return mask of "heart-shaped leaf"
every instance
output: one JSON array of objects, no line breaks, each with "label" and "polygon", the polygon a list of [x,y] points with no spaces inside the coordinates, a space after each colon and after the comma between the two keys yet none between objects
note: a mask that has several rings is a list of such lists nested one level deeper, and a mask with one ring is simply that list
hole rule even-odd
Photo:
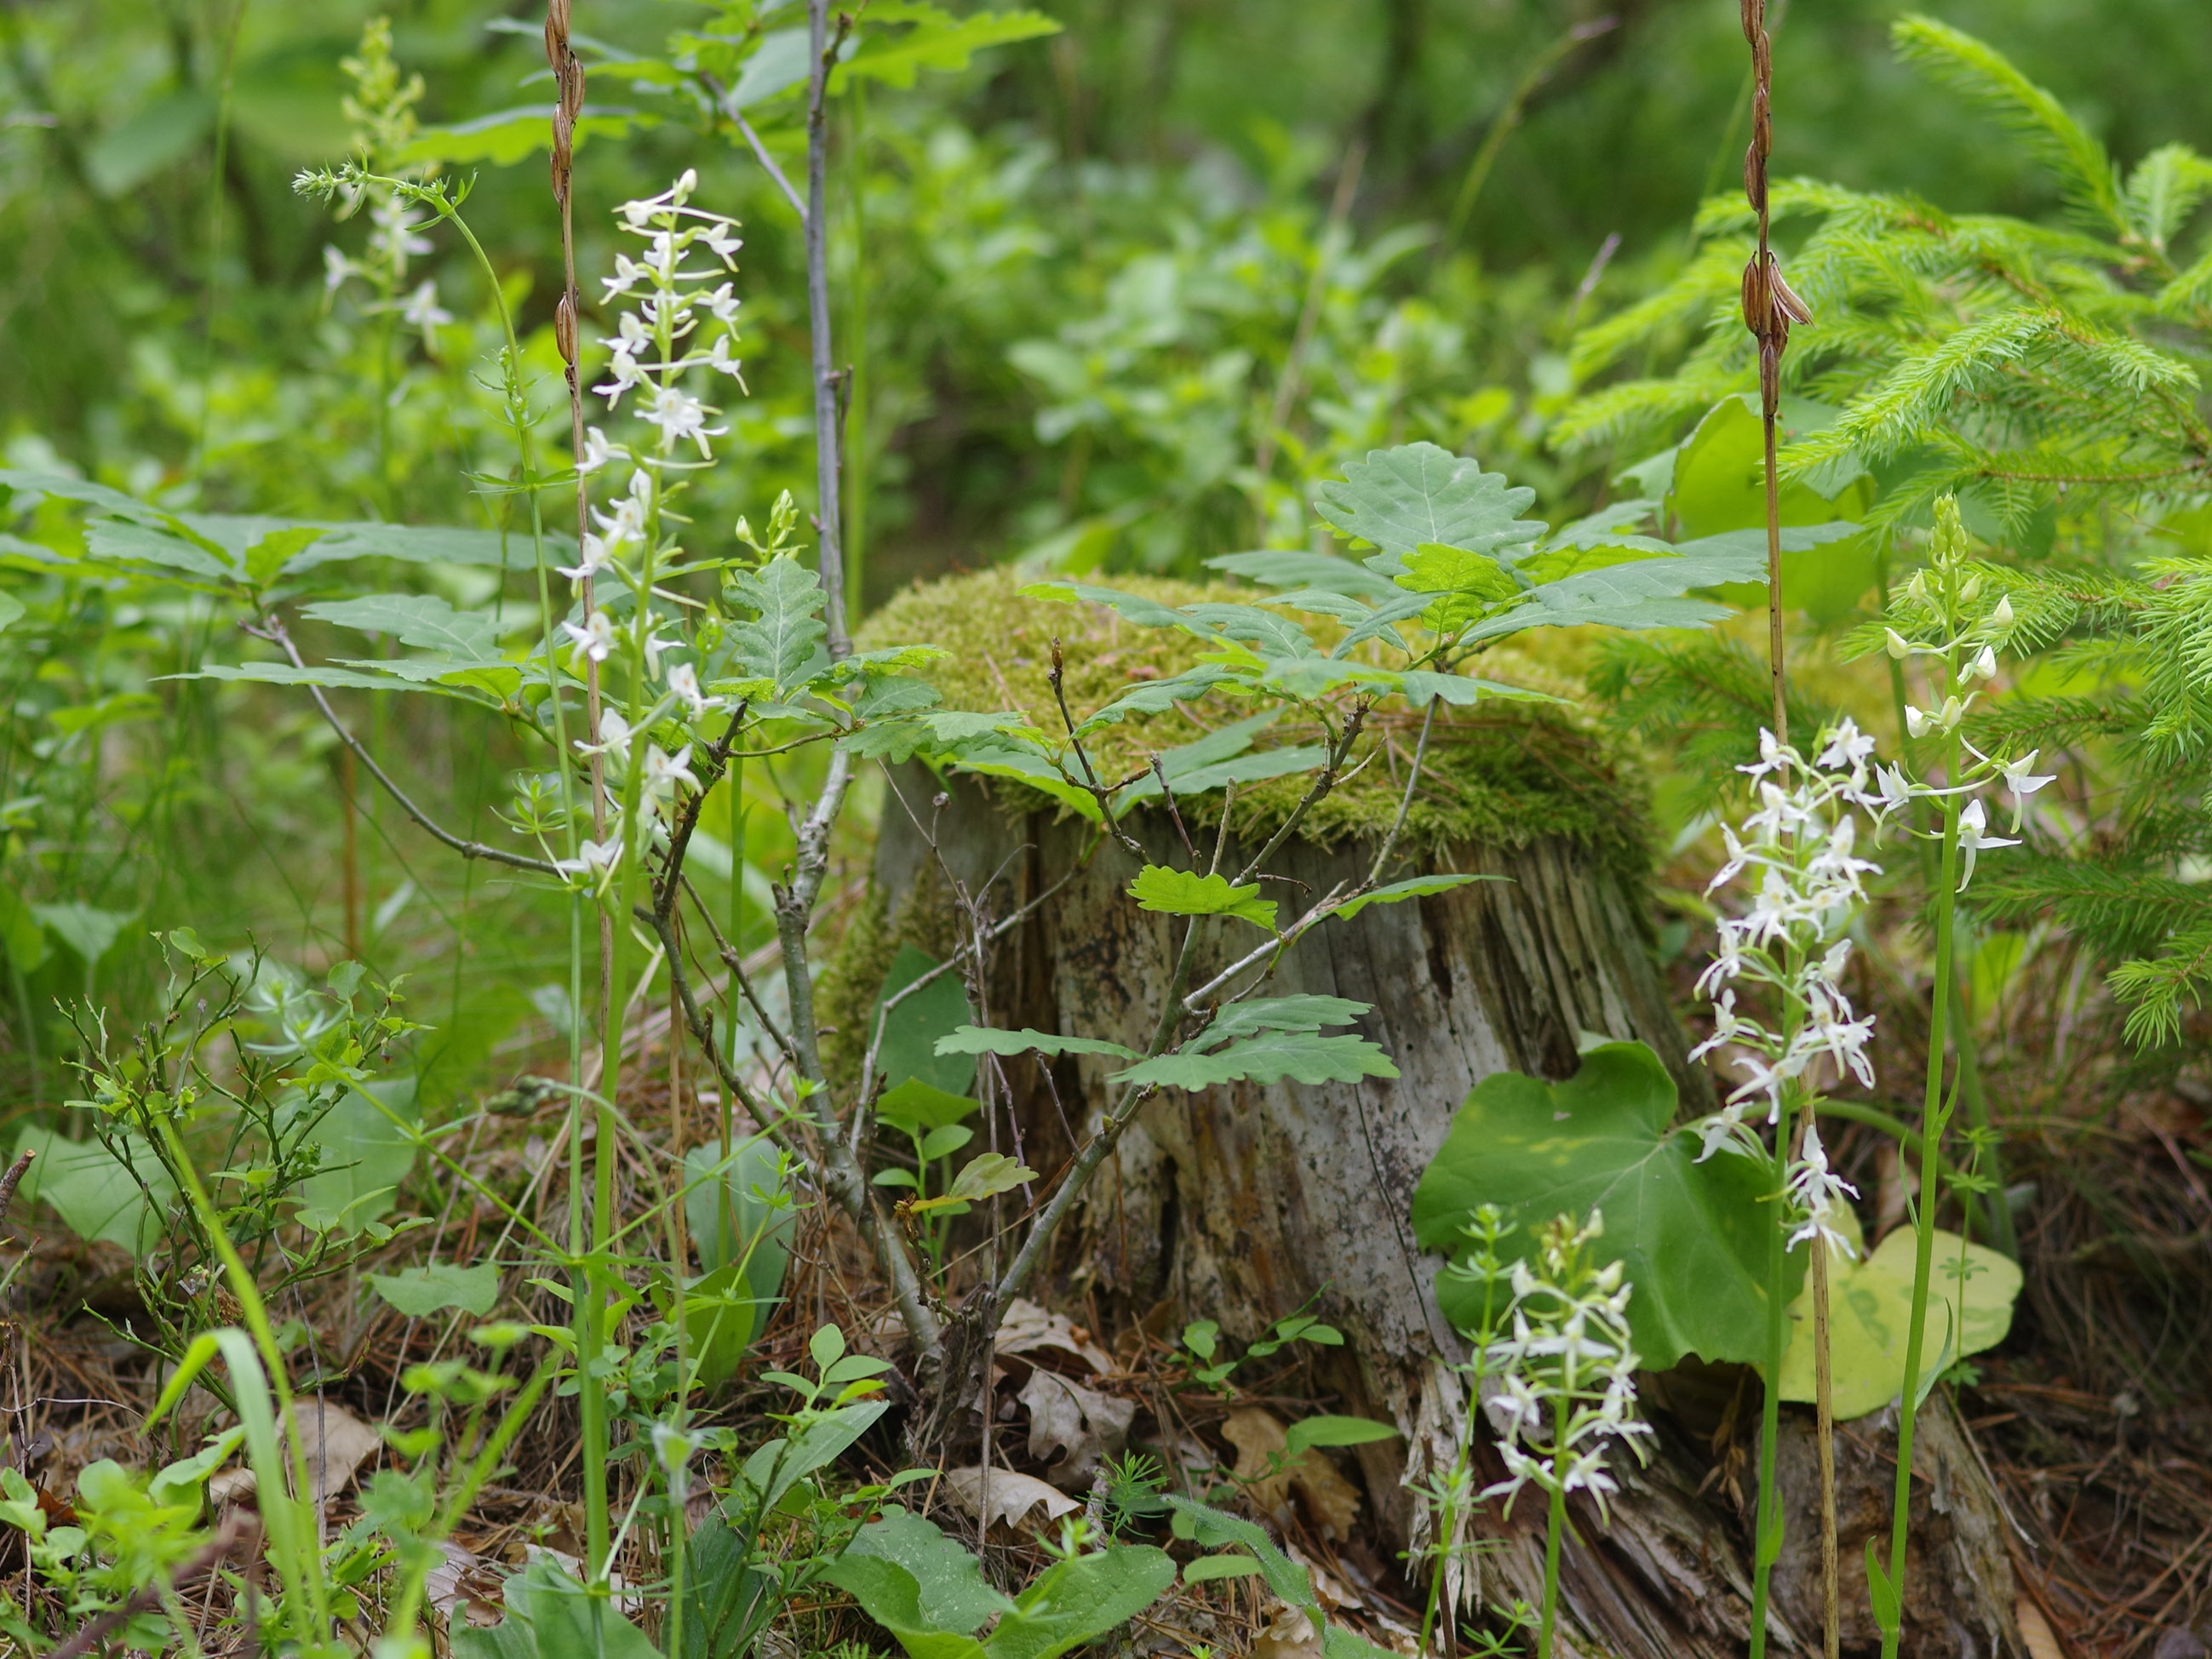
[{"label": "heart-shaped leaf", "polygon": [[[1723,1152],[1700,1164],[1698,1137],[1674,1131],[1676,1087],[1655,1054],[1640,1043],[1609,1043],[1589,1051],[1576,1075],[1556,1085],[1509,1072],[1485,1079],[1470,1094],[1413,1194],[1413,1221],[1423,1248],[1454,1253],[1462,1242],[1462,1227],[1482,1203],[1499,1205],[1521,1228],[1517,1241],[1532,1247],[1536,1229],[1557,1216],[1603,1212],[1604,1231],[1596,1248],[1602,1261],[1621,1260],[1633,1290],[1628,1312],[1636,1347],[1645,1366],[1663,1370],[1692,1352],[1709,1361],[1756,1361],[1765,1353],[1766,1228],[1771,1225],[1765,1169],[1741,1155]],[[1439,1280],[1439,1305],[1455,1322],[1473,1322],[1478,1311],[1469,1288]],[[1790,1256],[1786,1293],[1794,1295],[1805,1271],[1802,1251]]]},{"label": "heart-shaped leaf", "polygon": [[[1899,1397],[1903,1388],[1917,1244],[1914,1230],[1899,1227],[1863,1261],[1852,1262],[1838,1250],[1831,1255],[1830,1342],[1832,1399],[1836,1417],[1846,1419],[1876,1411]],[[1939,1376],[1951,1360],[1991,1347],[2006,1337],[2023,1277],[2017,1264],[2001,1254],[1939,1228],[1934,1235],[1932,1273],[1923,1326],[1923,1382]],[[1790,1334],[1781,1371],[1780,1397],[1804,1402],[1815,1399],[1812,1294],[1809,1284],[1790,1307]]]}]

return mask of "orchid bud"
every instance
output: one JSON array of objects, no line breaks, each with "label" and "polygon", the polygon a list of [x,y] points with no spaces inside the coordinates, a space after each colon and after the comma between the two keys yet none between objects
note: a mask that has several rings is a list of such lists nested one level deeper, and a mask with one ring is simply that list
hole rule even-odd
[{"label": "orchid bud", "polygon": [[1886,647],[1889,655],[1895,659],[1902,660],[1910,654],[1911,646],[1897,630],[1892,628],[1886,629]]},{"label": "orchid bud", "polygon": [[1968,678],[1978,678],[1986,680],[1994,678],[1997,666],[1996,654],[1992,647],[1985,647],[1967,667],[1966,673]]},{"label": "orchid bud", "polygon": [[1923,604],[1929,603],[1929,597],[1925,579],[1925,571],[1915,571],[1905,590],[1907,596],[1915,601]]},{"label": "orchid bud", "polygon": [[2014,625],[2014,616],[2008,597],[2001,597],[1990,617],[1992,625],[1999,629],[2009,629]]},{"label": "orchid bud", "polygon": [[1982,577],[1978,572],[1968,576],[1960,589],[1959,598],[1961,604],[1970,604],[1977,598],[1982,587]]},{"label": "orchid bud", "polygon": [[1928,730],[1933,718],[1929,714],[1916,707],[1908,706],[1905,710],[1905,718],[1909,734],[1915,738],[1923,736]]}]

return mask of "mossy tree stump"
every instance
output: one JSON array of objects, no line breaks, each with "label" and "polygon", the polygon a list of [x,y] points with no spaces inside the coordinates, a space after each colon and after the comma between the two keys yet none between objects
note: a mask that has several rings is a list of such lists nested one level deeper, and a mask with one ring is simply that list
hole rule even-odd
[{"label": "mossy tree stump", "polygon": [[[1572,1073],[1585,1035],[1647,1042],[1692,1090],[1702,1088],[1659,986],[1637,887],[1646,852],[1638,787],[1602,741],[1557,707],[1501,701],[1441,720],[1407,823],[1408,867],[1503,877],[1329,922],[1284,956],[1270,991],[1337,995],[1373,1006],[1358,1029],[1394,1058],[1400,1077],[1322,1086],[1236,1085],[1195,1094],[1165,1091],[1146,1106],[1054,1253],[1060,1284],[1127,1322],[1170,1304],[1181,1319],[1214,1318],[1239,1342],[1262,1336],[1274,1320],[1309,1307],[1346,1334],[1346,1346],[1318,1360],[1316,1379],[1358,1410],[1407,1425],[1437,1412],[1436,1373],[1462,1350],[1431,1294],[1438,1261],[1415,1247],[1407,1211],[1412,1190],[1474,1082],[1503,1068],[1557,1079]],[[1140,911],[1126,896],[1135,859],[1039,794],[899,767],[881,810],[874,914],[848,953],[848,1025],[898,942],[944,954],[955,932],[956,892],[1002,916],[1065,879],[1063,890],[1002,945],[984,987],[991,1023],[1146,1043],[1169,975],[1170,919]],[[1135,629],[1104,611],[1019,599],[1010,578],[989,573],[910,592],[871,626],[878,638],[939,642],[953,650],[939,688],[956,707],[1028,708],[1042,724],[1053,706],[1042,677],[1054,635],[1064,640],[1071,701],[1081,709],[1142,678],[1176,671],[1196,647],[1170,632]],[[1285,908],[1365,869],[1398,804],[1412,734],[1385,732],[1383,754],[1272,861]],[[1027,1162],[1049,1176],[1096,1124],[1111,1060],[1006,1061],[1012,1122]],[[1281,822],[1304,778],[1244,790],[1232,805],[1231,861]],[[1401,1446],[1361,1449],[1385,1534],[1402,1538],[1410,1519]],[[1172,715],[1120,735],[1130,754],[1098,757],[1102,771],[1197,736],[1199,725]],[[1186,861],[1173,820],[1152,808],[1127,825],[1161,862]],[[1180,802],[1189,833],[1210,837],[1224,808],[1219,794]],[[1260,937],[1232,922],[1213,948],[1218,968]],[[1195,595],[1156,584],[1170,602]]]},{"label": "mossy tree stump", "polygon": [[[1448,1459],[1467,1402],[1453,1365],[1466,1352],[1432,1296],[1440,1259],[1417,1249],[1407,1211],[1413,1188],[1474,1084],[1503,1069],[1564,1079],[1587,1038],[1641,1040],[1662,1056],[1692,1108],[1711,1100],[1660,986],[1641,888],[1648,856],[1638,780],[1599,737],[1559,708],[1501,701],[1440,720],[1408,821],[1404,872],[1459,872],[1504,877],[1328,922],[1285,953],[1269,991],[1340,996],[1372,1006],[1358,1029],[1393,1058],[1399,1077],[1322,1085],[1235,1084],[1196,1093],[1164,1090],[1145,1106],[1054,1251],[1051,1270],[1064,1298],[1091,1300],[1110,1325],[1170,1334],[1186,1320],[1212,1318],[1239,1344],[1264,1336],[1275,1320],[1309,1309],[1345,1334],[1343,1347],[1315,1351],[1306,1374],[1350,1412],[1395,1423],[1405,1438],[1358,1447],[1381,1554],[1403,1548],[1422,1527],[1409,1486]],[[870,906],[824,988],[824,1022],[858,1031],[900,944],[948,955],[967,916],[1004,917],[1059,884],[1060,891],[1002,943],[977,989],[988,1023],[1146,1045],[1171,971],[1170,918],[1140,911],[1126,895],[1135,858],[1035,791],[896,767],[882,808]],[[1750,1589],[1743,1527],[1703,1479],[1702,1455],[1664,1425],[1650,1468],[1625,1470],[1610,1528],[1579,1503],[1562,1592],[1568,1617],[1601,1646],[1563,1635],[1560,1650],[1677,1659],[1741,1653]],[[1056,718],[1043,676],[1054,636],[1065,641],[1069,700],[1079,715],[1139,679],[1177,672],[1195,647],[1169,632],[1135,629],[1104,611],[1021,599],[1006,574],[988,573],[911,591],[872,622],[866,643],[933,641],[954,652],[936,674],[947,704]],[[1364,872],[1396,805],[1412,745],[1385,730],[1384,755],[1272,860],[1285,908]],[[1110,1059],[1008,1060],[997,1141],[1051,1179],[1101,1121]],[[1539,1597],[1543,1505],[1531,1497],[1510,1518],[1478,1517],[1486,1600]],[[1282,821],[1304,779],[1241,791],[1230,807],[1229,866]],[[1125,775],[1146,751],[1190,741],[1201,726],[1174,714],[1109,738],[1123,750],[1097,757],[1102,775]],[[1147,808],[1125,822],[1156,862],[1188,863],[1174,819]],[[1224,808],[1219,794],[1179,802],[1188,834],[1210,839]],[[1199,984],[1258,939],[1247,926],[1198,964]],[[1180,584],[1124,582],[1173,604],[1198,596]],[[1541,665],[1523,661],[1485,672],[1543,683]],[[1784,1632],[1778,1651],[1809,1650]]]}]

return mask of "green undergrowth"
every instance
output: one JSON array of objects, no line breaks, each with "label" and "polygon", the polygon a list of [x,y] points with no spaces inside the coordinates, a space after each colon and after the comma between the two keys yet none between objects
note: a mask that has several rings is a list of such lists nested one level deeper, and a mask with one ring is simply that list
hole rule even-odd
[{"label": "green undergrowth", "polygon": [[[1406,827],[1403,851],[1417,860],[1462,846],[1516,850],[1544,838],[1566,840],[1636,881],[1649,872],[1651,843],[1643,777],[1626,751],[1573,708],[1498,699],[1440,715]],[[875,614],[859,631],[862,646],[928,642],[951,653],[928,671],[948,707],[983,711],[1018,708],[1048,732],[1061,729],[1048,679],[1054,637],[1061,641],[1068,707],[1077,719],[1125,690],[1133,680],[1167,678],[1195,662],[1203,645],[1171,629],[1138,628],[1103,607],[1024,598],[1014,572],[993,569],[913,586]],[[1374,724],[1389,739],[1372,762],[1310,813],[1303,835],[1318,845],[1381,836],[1395,817],[1419,732],[1419,715],[1385,708]],[[1103,731],[1087,750],[1104,781],[1123,781],[1143,766],[1147,754],[1188,742],[1246,712],[1217,698],[1173,714],[1144,717]],[[1480,659],[1482,677],[1574,700],[1582,691],[1577,676],[1533,652],[1499,648]],[[1310,780],[1297,775],[1238,789],[1231,823],[1247,839],[1271,834],[1295,807]],[[1243,587],[1128,576],[1119,586],[1170,605],[1252,597]],[[1017,782],[993,785],[1009,810],[1035,810],[1052,803]],[[1316,732],[1285,721],[1261,738],[1261,745],[1314,740]],[[1214,822],[1222,806],[1218,793],[1184,800],[1186,817]]]}]

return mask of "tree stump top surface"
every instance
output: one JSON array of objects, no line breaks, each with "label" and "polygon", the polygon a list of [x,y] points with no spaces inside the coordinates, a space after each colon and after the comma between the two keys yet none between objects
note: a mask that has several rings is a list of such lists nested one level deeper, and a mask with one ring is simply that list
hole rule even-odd
[{"label": "tree stump top surface", "polygon": [[[1401,846],[1410,854],[1473,845],[1516,850],[1547,838],[1571,842],[1633,881],[1649,873],[1652,846],[1644,778],[1628,751],[1567,703],[1500,697],[1440,712]],[[1000,567],[915,586],[878,612],[859,630],[862,647],[933,644],[951,653],[923,670],[949,708],[981,712],[1017,709],[1051,735],[1065,731],[1048,681],[1053,640],[1062,641],[1067,706],[1078,720],[1143,681],[1169,678],[1198,663],[1206,645],[1191,634],[1133,624],[1103,606],[1024,596],[1026,577]],[[1321,846],[1380,836],[1395,817],[1422,718],[1417,710],[1384,706],[1368,722],[1385,740],[1373,762],[1308,814],[1301,838]],[[1179,746],[1252,711],[1218,694],[1170,713],[1138,717],[1086,737],[1085,748],[1103,779],[1118,781],[1138,772],[1152,752]],[[1481,677],[1552,697],[1574,698],[1581,684],[1565,665],[1575,648],[1563,640],[1555,653],[1501,647],[1480,659]],[[1298,775],[1237,787],[1231,826],[1245,838],[1262,839],[1293,809],[1309,779]],[[1260,603],[1261,589],[1133,575],[1110,579],[1112,585],[1172,606],[1206,600]],[[1289,711],[1257,738],[1255,747],[1314,741],[1320,733]],[[1015,781],[993,785],[1008,810],[1025,812],[1049,805],[1042,795]],[[1219,814],[1218,793],[1185,799],[1200,818]]]}]

